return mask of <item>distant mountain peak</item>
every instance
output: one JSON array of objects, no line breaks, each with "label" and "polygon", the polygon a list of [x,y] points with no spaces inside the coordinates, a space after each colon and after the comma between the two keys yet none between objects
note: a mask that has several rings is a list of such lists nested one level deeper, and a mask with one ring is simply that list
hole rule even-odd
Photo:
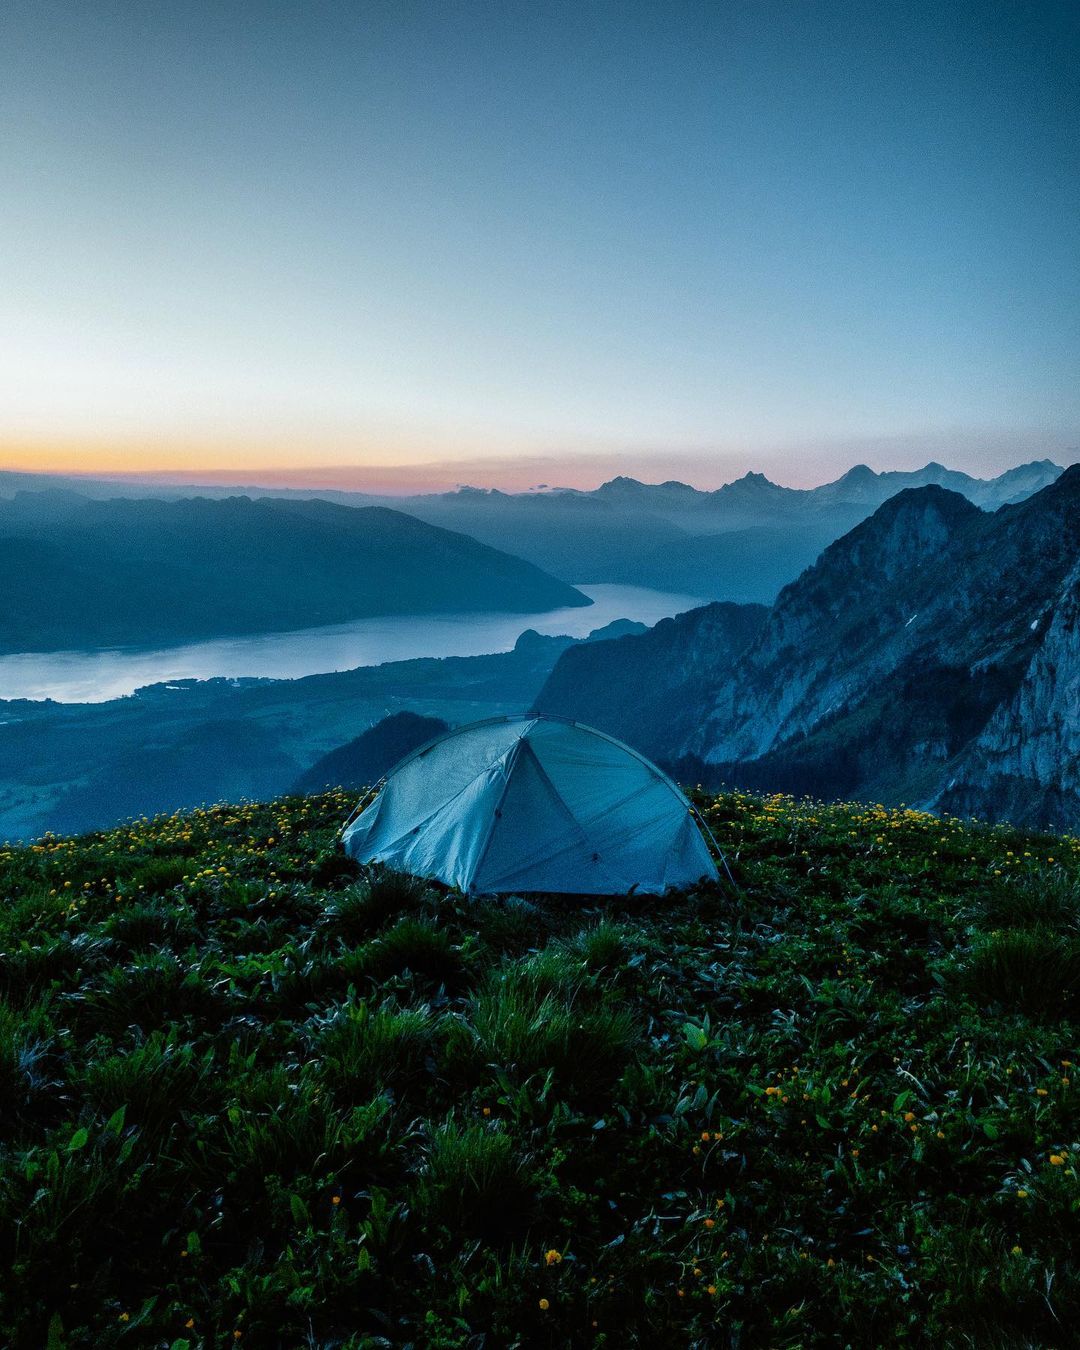
[{"label": "distant mountain peak", "polygon": [[632,491],[636,492],[645,489],[647,485],[640,480],[628,475],[617,475],[601,484],[597,491],[606,493]]},{"label": "distant mountain peak", "polygon": [[681,498],[701,496],[699,490],[679,480],[669,479],[657,484],[644,482],[630,476],[620,475],[605,482],[596,490],[597,494],[638,498],[645,500],[669,499],[674,496]]},{"label": "distant mountain peak", "polygon": [[500,489],[466,484],[458,484],[451,495],[466,498],[470,497],[485,498],[503,497],[508,495]]},{"label": "distant mountain peak", "polygon": [[782,493],[794,491],[773,482],[762,473],[755,471],[749,471],[740,477],[722,486],[716,492],[724,494],[767,491],[771,493]]}]

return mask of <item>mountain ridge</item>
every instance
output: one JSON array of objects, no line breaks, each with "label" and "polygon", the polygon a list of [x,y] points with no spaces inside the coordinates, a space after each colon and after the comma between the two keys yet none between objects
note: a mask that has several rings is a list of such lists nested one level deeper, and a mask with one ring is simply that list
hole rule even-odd
[{"label": "mountain ridge", "polygon": [[[330,490],[244,489],[246,493],[274,500],[324,499],[346,505],[380,505],[469,536],[499,550],[511,539],[514,553],[568,584],[633,584],[721,601],[771,604],[786,583],[795,579],[832,540],[838,539],[895,492],[932,481],[956,489],[984,508],[994,508],[1043,488],[1062,471],[1051,460],[1042,459],[1019,465],[994,478],[979,479],[933,462],[917,470],[879,472],[858,464],[832,482],[813,488],[792,488],[773,483],[756,470],[714,490],[702,490],[673,479],[654,485],[620,474],[591,490],[559,488],[517,493],[465,485],[451,492],[386,496]],[[0,498],[26,486],[65,485],[83,494],[177,497],[197,489],[30,477],[0,473]],[[237,489],[202,487],[197,493],[219,498]]]},{"label": "mountain ridge", "polygon": [[783,586],[797,577],[827,545],[847,532],[898,492],[933,481],[956,490],[982,508],[993,509],[1047,486],[1062,470],[1045,459],[1020,466],[985,481],[932,463],[921,470],[878,473],[860,466],[834,482],[810,489],[786,488],[753,471],[717,489],[705,492],[674,480],[652,486],[624,475],[613,478],[590,492],[570,489],[534,494],[478,493],[474,490],[395,500],[395,505],[431,522],[454,526],[490,543],[512,531],[517,551],[544,568],[577,584],[616,583],[655,586],[713,600],[772,604]]},{"label": "mountain ridge", "polygon": [[[818,561],[784,589],[741,654],[715,664],[708,688],[689,676],[666,690],[666,704],[658,707],[638,695],[636,710],[628,710],[609,672],[610,697],[624,738],[657,747],[689,777],[761,788],[946,804],[972,802],[989,816],[1066,828],[1080,819],[1080,786],[1075,769],[1077,710],[1073,687],[1080,687],[1080,466],[1074,466],[1030,499],[986,513],[950,489],[934,485],[902,491],[826,550]],[[539,696],[538,706],[573,716],[579,702],[565,678],[570,658],[564,654]],[[596,649],[572,657],[581,681],[601,655]],[[684,664],[708,665],[706,651],[680,654]],[[996,775],[998,787],[979,788],[980,778]],[[662,650],[652,657],[662,666],[668,655]]]},{"label": "mountain ridge", "polygon": [[0,503],[0,565],[9,584],[0,603],[0,650],[17,651],[175,643],[246,633],[300,629],[378,615],[490,610],[525,613],[591,603],[579,591],[518,557],[384,506],[352,507],[324,501],[255,498],[91,499],[61,494],[22,494]]}]

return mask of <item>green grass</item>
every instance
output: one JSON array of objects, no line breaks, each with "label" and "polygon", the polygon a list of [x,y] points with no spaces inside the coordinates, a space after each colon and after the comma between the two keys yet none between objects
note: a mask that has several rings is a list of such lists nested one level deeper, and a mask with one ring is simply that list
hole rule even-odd
[{"label": "green grass", "polygon": [[538,897],[470,901],[392,872],[363,874],[335,849],[335,833],[352,802],[334,793],[146,821],[109,833],[0,849],[0,1343],[16,1350],[277,1348],[660,1346],[1071,1346],[1080,1339],[1080,1092],[1080,843],[898,811],[728,794],[700,799],[738,882],[669,897],[580,902]]},{"label": "green grass", "polygon": [[532,1159],[521,1151],[509,1134],[478,1121],[463,1125],[451,1118],[431,1130],[424,1162],[420,1166],[413,1200],[425,1224],[437,1229],[494,1239],[527,1232],[536,1204],[535,1186],[531,1183]]}]

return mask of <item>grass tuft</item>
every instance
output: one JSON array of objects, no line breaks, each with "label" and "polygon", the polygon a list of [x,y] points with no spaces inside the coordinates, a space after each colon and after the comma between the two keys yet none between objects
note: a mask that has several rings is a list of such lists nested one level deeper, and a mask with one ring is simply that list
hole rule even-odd
[{"label": "grass tuft", "polygon": [[594,925],[583,930],[567,942],[567,950],[579,957],[588,972],[617,972],[624,964],[630,952],[631,934],[625,926],[607,919],[603,919]]},{"label": "grass tuft", "polygon": [[637,1042],[637,1030],[632,1012],[596,995],[583,983],[571,983],[575,964],[564,952],[549,950],[526,959],[501,978],[493,980],[474,999],[470,1018],[480,1059],[513,1073],[520,1079],[553,1074],[557,1093],[584,1104],[602,1099],[630,1061]]},{"label": "grass tuft", "polygon": [[1080,930],[1080,883],[1066,874],[1058,872],[1049,875],[1023,876],[990,890],[978,906],[981,923],[988,928],[1019,928],[1039,925],[1076,932]]},{"label": "grass tuft", "polygon": [[451,1117],[433,1131],[414,1194],[415,1206],[424,1223],[440,1224],[450,1230],[494,1241],[526,1228],[534,1210],[535,1197],[528,1183],[528,1158],[509,1136],[495,1128],[477,1123],[461,1124]]},{"label": "grass tuft", "polygon": [[381,1090],[404,1091],[420,1077],[433,1053],[435,1040],[435,1022],[427,1008],[398,1008],[389,1004],[372,1010],[367,1004],[347,1004],[314,1024],[313,1046],[319,1058],[322,1079],[330,1091],[342,1101],[353,1102],[364,1100]]},{"label": "grass tuft", "polygon": [[155,1030],[144,1041],[114,1054],[105,1054],[78,1068],[74,1084],[94,1110],[105,1119],[123,1107],[127,1124],[137,1125],[151,1137],[166,1134],[173,1128],[182,1129],[187,1114],[206,1110],[216,1094],[211,1052],[199,1055],[192,1045]]},{"label": "grass tuft", "polygon": [[329,935],[338,937],[351,944],[360,941],[376,932],[387,923],[415,911],[427,897],[429,888],[424,881],[389,869],[379,868],[372,870],[369,876],[334,894],[325,907],[324,926]]},{"label": "grass tuft", "polygon": [[428,919],[405,917],[348,958],[346,965],[348,975],[383,980],[398,973],[409,972],[440,984],[459,984],[464,971],[462,955],[448,933]]},{"label": "grass tuft", "polygon": [[999,1005],[1007,1010],[1038,1018],[1062,1017],[1080,1007],[1080,940],[1041,928],[997,931],[979,939],[963,967],[963,984],[969,995],[981,1005]]}]

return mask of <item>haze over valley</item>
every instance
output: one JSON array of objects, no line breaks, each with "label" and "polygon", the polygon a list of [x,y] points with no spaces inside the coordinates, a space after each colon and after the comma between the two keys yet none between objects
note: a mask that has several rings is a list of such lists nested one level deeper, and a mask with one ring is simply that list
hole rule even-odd
[{"label": "haze over valley", "polygon": [[468,538],[383,507],[349,508],[326,502],[259,499],[95,500],[67,493],[19,493],[0,504],[0,564],[9,583],[0,610],[0,652],[172,644],[206,637],[309,627],[368,616],[493,610],[527,612],[589,603],[586,597],[528,563]]},{"label": "haze over valley", "polygon": [[117,484],[0,480],[0,547],[19,580],[0,629],[0,835],[104,827],[127,815],[277,793],[349,758],[334,754],[388,717],[405,711],[451,724],[535,708],[610,730],[683,777],[822,795],[865,795],[1068,829],[1077,815],[1072,679],[1078,554],[1076,473],[1042,459],[984,481],[931,464],[921,471],[876,474],[862,465],[817,490],[785,489],[754,473],[710,493],[682,484],[615,479],[594,490],[512,494],[468,489],[382,504],[290,492],[258,497],[180,486],[163,496],[116,497]]}]

